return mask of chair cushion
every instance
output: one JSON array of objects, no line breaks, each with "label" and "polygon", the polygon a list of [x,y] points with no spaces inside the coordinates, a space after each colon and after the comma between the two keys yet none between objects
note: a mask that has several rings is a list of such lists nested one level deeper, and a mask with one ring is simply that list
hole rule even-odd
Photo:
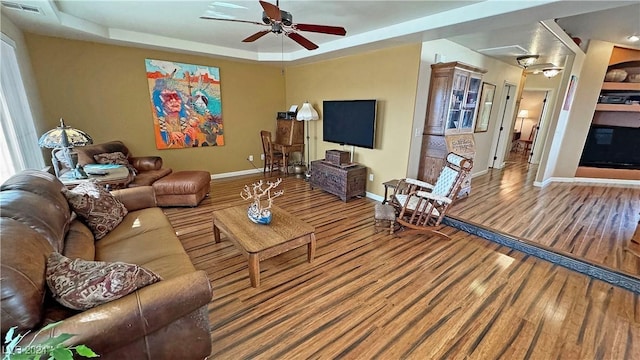
[{"label": "chair cushion", "polygon": [[395,220],[396,216],[394,208],[391,205],[378,203],[375,207],[374,219],[379,220],[388,220],[392,221]]},{"label": "chair cushion", "polygon": [[46,277],[47,283],[55,299],[63,305],[76,310],[85,310],[125,296],[143,287],[161,280],[160,276],[148,270],[137,265],[120,262],[112,262],[88,261],[80,259],[72,260],[54,251],[47,259]]},{"label": "chair cushion", "polygon": [[96,239],[100,239],[119,224],[127,213],[126,207],[116,198],[99,185],[92,181],[88,181],[80,184],[72,190],[63,189],[63,193],[67,198],[71,207],[92,231]]},{"label": "chair cushion", "polygon": [[119,226],[108,234],[102,239],[96,242],[96,260],[109,262],[120,261],[137,264],[150,270],[166,279],[178,277],[196,271],[181,242],[177,241],[175,231],[168,219],[160,208],[154,207],[130,212]]},{"label": "chair cushion", "polygon": [[432,191],[433,194],[449,197],[451,191],[456,180],[458,176],[459,172],[449,167],[445,166],[442,170]]},{"label": "chair cushion", "polygon": [[[410,210],[415,211],[418,205],[418,200],[419,202],[420,197],[416,196],[411,196],[407,205],[406,208]],[[409,195],[397,194],[395,196],[400,205],[404,206],[407,199]],[[424,201],[419,211],[424,211],[426,205],[431,206],[430,202]],[[437,209],[433,208],[430,213],[434,216],[439,216],[439,212]]]}]

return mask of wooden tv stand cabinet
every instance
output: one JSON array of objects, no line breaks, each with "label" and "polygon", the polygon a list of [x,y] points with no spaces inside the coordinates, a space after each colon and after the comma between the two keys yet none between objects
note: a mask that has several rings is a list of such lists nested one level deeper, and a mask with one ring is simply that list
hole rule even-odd
[{"label": "wooden tv stand cabinet", "polygon": [[329,163],[323,160],[311,161],[311,173],[310,184],[312,189],[316,187],[335,195],[345,202],[351,198],[357,196],[365,196],[366,188],[366,167],[358,164],[351,164],[348,166],[340,166]]}]

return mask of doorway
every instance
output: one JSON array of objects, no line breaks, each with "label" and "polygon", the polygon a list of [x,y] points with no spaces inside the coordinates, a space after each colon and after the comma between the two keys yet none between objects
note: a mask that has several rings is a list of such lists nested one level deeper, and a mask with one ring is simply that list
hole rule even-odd
[{"label": "doorway", "polygon": [[496,132],[493,137],[495,140],[492,145],[491,151],[492,157],[490,157],[489,168],[502,169],[505,164],[505,158],[511,148],[513,132],[511,130],[512,124],[516,85],[505,82],[502,92],[502,97],[500,101],[499,113],[500,125],[496,127]]},{"label": "doorway", "polygon": [[544,142],[544,137],[541,129],[545,128],[544,120],[548,109],[547,103],[550,94],[550,90],[533,90],[529,89],[523,91],[513,130],[519,139],[515,141],[514,145],[511,150],[510,159],[515,161],[519,161],[535,164],[539,163],[541,155],[541,146]]}]

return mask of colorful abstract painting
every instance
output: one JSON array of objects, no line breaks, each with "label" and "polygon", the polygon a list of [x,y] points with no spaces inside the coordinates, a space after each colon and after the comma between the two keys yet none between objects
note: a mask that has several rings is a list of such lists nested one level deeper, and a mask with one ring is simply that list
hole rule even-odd
[{"label": "colorful abstract painting", "polygon": [[219,68],[213,67],[185,64],[161,60],[145,59],[146,71],[151,100],[151,105],[156,145],[158,149],[177,149],[191,147],[214,146],[224,146],[224,132],[221,105],[221,97]]}]

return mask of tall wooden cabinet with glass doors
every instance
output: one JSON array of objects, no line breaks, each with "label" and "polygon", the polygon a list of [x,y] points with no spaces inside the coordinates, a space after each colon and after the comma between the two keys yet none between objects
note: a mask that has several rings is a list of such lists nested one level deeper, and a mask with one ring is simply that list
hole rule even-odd
[{"label": "tall wooden cabinet with glass doors", "polygon": [[475,152],[473,142],[473,134],[479,102],[482,77],[486,70],[460,62],[449,62],[432,64],[430,85],[422,144],[418,178],[433,184],[437,179],[444,163],[447,153],[453,151],[465,155]]}]

